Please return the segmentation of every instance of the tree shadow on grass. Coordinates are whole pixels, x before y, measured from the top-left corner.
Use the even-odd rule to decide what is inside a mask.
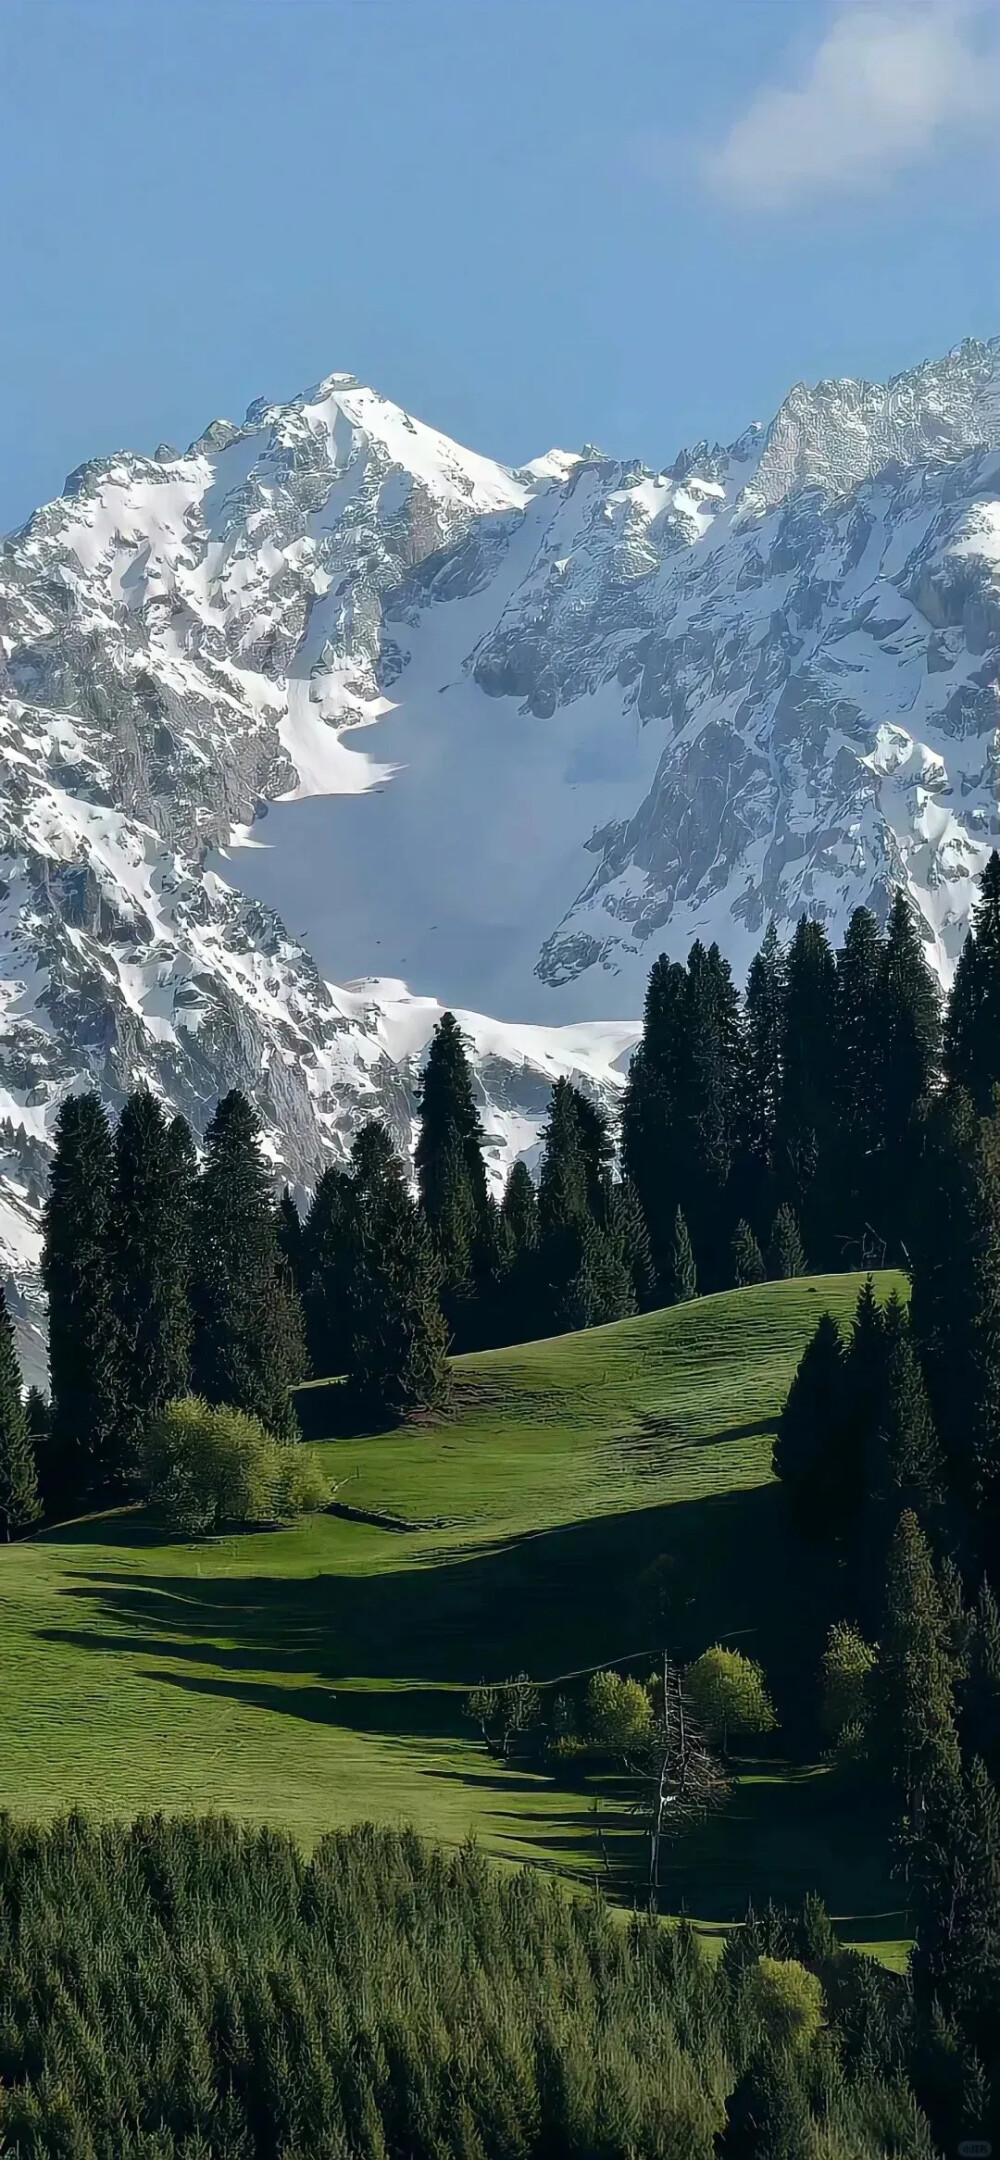
[[[715,1640],[732,1638],[761,1658],[781,1699],[814,1670],[829,1593],[825,1558],[787,1536],[776,1489],[758,1486],[517,1536],[473,1552],[424,1554],[412,1564],[382,1573],[311,1575],[87,1572],[63,1594],[89,1608],[87,1623],[59,1631],[62,1639],[100,1650],[126,1650],[213,1665],[219,1672],[259,1671],[466,1686],[523,1669],[546,1681],[646,1649],[653,1656],[666,1639],[673,1655],[687,1659]],[[648,1610],[638,1586],[652,1562],[660,1562],[659,1610]]]

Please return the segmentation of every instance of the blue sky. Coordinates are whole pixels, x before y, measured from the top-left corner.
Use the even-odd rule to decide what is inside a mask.
[[[218,412],[238,419],[254,396],[287,397],[334,368],[348,368],[462,441],[509,461],[586,440],[660,464],[701,433],[730,439],[752,418],[767,417],[795,378],[893,372],[968,335],[1000,333],[998,0],[456,0],[0,0],[0,528],[14,525],[82,459],[123,445],[186,444]]]

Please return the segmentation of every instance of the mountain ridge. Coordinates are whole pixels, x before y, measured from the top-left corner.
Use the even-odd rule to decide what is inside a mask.
[[[564,1069],[605,1096],[620,1083],[649,965],[661,946],[682,955],[693,936],[716,937],[741,974],[771,915],[784,933],[804,909],[839,935],[854,904],[885,912],[893,886],[907,886],[941,978],[954,966],[982,861],[997,836],[997,687],[1000,650],[1000,340],[967,343],[880,386],[840,380],[793,388],[768,427],[756,423],[729,448],[699,443],[661,467],[554,450],[514,471],[462,448],[347,375],[333,374],[286,404],[256,400],[242,425],[215,420],[186,452],[118,453],[84,462],[0,551],[0,1003],[0,1265],[31,1278],[52,1117],[66,1087],[97,1084],[111,1105],[140,1077],[202,1129],[220,1086],[242,1084],[256,1094],[275,1170],[303,1189],[373,1107],[408,1140],[419,1051],[411,1022],[449,1003],[469,1015],[495,1170],[533,1142],[547,1076]]]

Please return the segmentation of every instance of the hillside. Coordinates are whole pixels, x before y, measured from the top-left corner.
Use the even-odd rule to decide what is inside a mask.
[[[323,1515],[288,1531],[187,1545],[160,1539],[139,1512],[118,1512],[58,1528],[6,1549],[0,1580],[6,1690],[0,1804],[36,1817],[77,1802],[102,1810],[219,1808],[288,1826],[309,1843],[327,1827],[366,1817],[411,1823],[450,1842],[474,1830],[493,1852],[593,1875],[600,1864],[590,1797],[489,1763],[461,1718],[461,1689],[523,1668],[542,1681],[663,1642],[643,1606],[642,1571],[666,1555],[670,1648],[686,1657],[725,1634],[764,1660],[781,1702],[792,1611],[797,1654],[815,1626],[825,1563],[786,1536],[768,1466],[774,1420],[801,1349],[824,1306],[847,1319],[858,1293],[856,1275],[768,1284],[590,1332],[458,1360],[455,1416],[445,1425],[332,1444],[325,1451],[341,1505],[426,1526],[407,1530]],[[823,1773],[777,1761],[749,1773],[725,1817],[700,1834],[678,1871],[677,1889],[706,1924],[733,1918],[752,1894],[820,1886],[855,1939],[892,1942],[901,1930],[895,1895],[841,1803],[831,1809]],[[608,1794],[605,1833],[624,1884],[636,1833]]]

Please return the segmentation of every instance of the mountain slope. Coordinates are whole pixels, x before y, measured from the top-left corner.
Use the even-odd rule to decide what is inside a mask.
[[[465,451],[343,375],[285,405],[254,405],[241,428],[216,421],[187,453],[119,454],[81,467],[0,556],[0,1001],[0,1171],[6,1265],[30,1273],[52,1116],[66,1087],[93,1080],[113,1103],[141,1076],[203,1128],[220,1088],[237,1082],[257,1095],[275,1165],[303,1187],[364,1111],[381,1108],[406,1140],[420,1050],[442,1000],[468,1017],[495,1165],[533,1141],[551,1073],[568,1070],[605,1094],[620,1083],[651,958],[714,935],[741,970],[772,912],[785,931],[805,907],[837,933],[860,900],[883,911],[893,882],[909,885],[942,976],[954,962],[983,857],[996,834],[997,659],[1000,636],[1000,342],[968,345],[883,387],[847,382],[795,388],[774,420],[726,450],[699,445],[665,470],[555,451],[516,474]]]

